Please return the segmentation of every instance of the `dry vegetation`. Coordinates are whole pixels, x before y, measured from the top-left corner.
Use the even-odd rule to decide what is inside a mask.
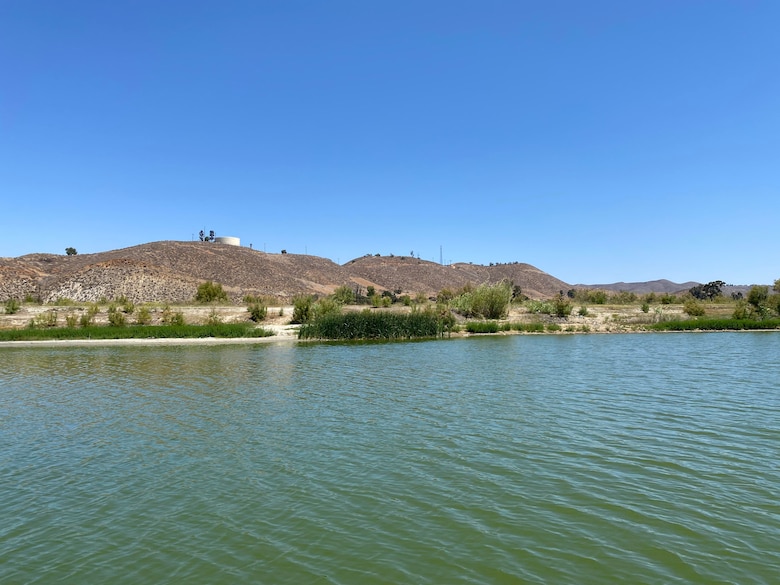
[[[35,298],[50,304],[60,299],[88,302],[125,297],[133,302],[180,303],[191,301],[200,283],[209,280],[220,283],[235,304],[248,295],[272,297],[284,303],[299,294],[326,295],[343,285],[366,288],[372,286],[378,291],[388,290],[400,294],[433,296],[442,289],[458,289],[469,283],[497,282],[505,278],[514,281],[530,298],[544,298],[568,288],[567,284],[527,264],[510,264],[487,267],[462,264],[446,266],[410,257],[360,257],[341,266],[322,257],[293,254],[271,254],[247,248],[214,243],[163,241],[95,254],[74,255],[30,254],[20,258],[0,258],[0,302],[10,298]]]

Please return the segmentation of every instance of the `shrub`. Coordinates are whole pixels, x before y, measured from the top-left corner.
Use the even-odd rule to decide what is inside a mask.
[[[354,304],[356,298],[355,291],[346,285],[338,287],[331,296],[333,300],[342,305]]]
[[[768,287],[755,285],[750,290],[747,297],[747,302],[757,309],[765,305],[768,298]]]
[[[584,317],[588,316],[588,308],[584,305],[580,307],[578,311],[578,315]]]
[[[616,304],[631,304],[637,301],[637,296],[635,293],[627,291],[620,291],[613,294],[610,298],[610,302]]]
[[[117,327],[125,326],[126,322],[125,314],[118,310],[116,306],[112,304],[109,306],[108,313],[108,319],[109,325]]]
[[[529,312],[537,314],[546,314],[551,315],[554,311],[553,305],[548,301],[544,301],[530,300],[525,303],[526,308]]]
[[[71,328],[71,329],[76,327],[78,323],[78,319],[75,314],[70,313],[66,315],[65,319],[66,323],[66,327]]]
[[[567,317],[571,314],[572,308],[572,304],[570,300],[565,296],[563,294],[559,294],[552,302],[554,310],[556,316],[561,317]]]
[[[452,300],[453,310],[467,317],[477,316],[486,319],[500,319],[506,315],[512,296],[512,286],[507,280],[493,285],[484,284],[477,287],[472,291],[465,291]]]
[[[650,306],[648,302],[643,302],[643,305],[642,303],[641,308],[642,312],[646,313],[650,312],[649,311]]]
[[[328,315],[335,314],[337,315],[342,313],[342,304],[332,298],[325,298],[317,301],[312,305],[311,310],[310,319],[314,320]]]
[[[227,301],[228,297],[221,284],[210,281],[207,281],[198,286],[197,292],[195,298],[197,302],[209,303],[219,301]]]
[[[11,314],[15,314],[21,309],[21,305],[17,299],[13,298],[9,298],[5,304],[5,313],[10,315]]]
[[[751,307],[745,300],[738,300],[735,306],[733,314],[733,318],[738,320],[747,319],[751,318],[752,314]]]
[[[143,305],[136,314],[136,324],[141,325],[147,325],[151,323],[151,312],[149,308]]]
[[[666,305],[674,304],[678,301],[677,300],[676,296],[668,293],[666,293],[660,297],[660,303]]]
[[[163,309],[161,316],[161,320],[162,324],[167,325],[183,325],[185,321],[183,313],[179,311],[177,312],[171,311],[173,310],[167,304]]]
[[[684,312],[689,315],[693,317],[697,317],[705,315],[705,309],[702,303],[691,298],[685,300],[683,308]]]
[[[250,319],[255,322],[259,322],[265,319],[267,314],[267,306],[259,301],[255,301],[248,305],[247,310],[250,315]]]
[[[546,327],[547,331],[554,332],[562,331],[560,330],[562,329],[560,325],[556,323],[549,323]]]
[[[41,313],[29,322],[30,328],[49,328],[57,326],[58,314],[54,309]]]
[[[293,298],[293,313],[291,323],[296,324],[303,324],[308,323],[311,317],[311,312],[314,301],[314,297],[310,295],[298,295]]]

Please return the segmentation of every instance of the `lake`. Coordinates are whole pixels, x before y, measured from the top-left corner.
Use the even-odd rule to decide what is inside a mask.
[[[692,584],[780,582],[780,333],[725,333],[505,336],[402,343],[348,344],[267,343],[258,345],[0,349],[0,583],[418,583]]]

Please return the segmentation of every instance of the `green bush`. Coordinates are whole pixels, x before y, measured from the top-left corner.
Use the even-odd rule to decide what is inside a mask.
[[[126,325],[126,321],[125,314],[118,310],[116,306],[112,304],[109,306],[108,313],[108,321],[111,326],[122,327]]]
[[[550,332],[557,332],[562,330],[560,329],[562,329],[560,325],[556,323],[550,323],[546,325],[546,330]]]
[[[635,293],[627,291],[619,291],[619,292],[612,294],[610,298],[610,302],[614,304],[634,304],[637,300],[637,296]]]
[[[310,321],[312,314],[312,308],[315,298],[310,295],[298,295],[293,298],[293,313],[291,321],[292,324],[304,324]]]
[[[161,316],[161,322],[163,325],[180,326],[185,324],[185,319],[183,313],[180,311],[174,312],[167,304],[163,309]]]
[[[227,301],[228,297],[221,284],[210,281],[207,281],[198,286],[197,292],[195,298],[197,302],[207,303],[219,301]]]
[[[247,310],[250,315],[250,319],[255,322],[259,322],[265,319],[267,315],[267,306],[261,302],[255,301],[257,302],[252,302],[248,305]]]
[[[697,317],[705,315],[705,310],[704,305],[700,302],[692,298],[690,298],[685,300],[683,307],[684,312],[689,315],[693,317]]]
[[[354,304],[356,298],[355,291],[347,285],[344,285],[339,287],[335,290],[331,296],[333,300],[342,305]]]
[[[50,310],[39,314],[29,322],[29,328],[49,328],[56,327],[58,319],[58,313],[54,310]]]
[[[531,313],[540,314],[546,314],[550,315],[554,313],[554,308],[552,304],[548,301],[529,300],[525,302],[526,309]]]
[[[316,319],[333,314],[341,314],[342,310],[342,304],[333,298],[324,298],[318,300],[312,305],[310,319]]]
[[[507,280],[496,284],[484,284],[477,287],[472,291],[467,291],[460,294],[451,301],[452,309],[467,317],[481,317],[485,319],[499,319],[506,316],[509,305],[512,298],[512,286]]]
[[[13,298],[9,298],[5,304],[5,313],[10,315],[11,314],[15,314],[21,309],[21,305],[17,299]]]
[[[553,299],[552,303],[555,315],[559,317],[568,317],[571,313],[573,307],[571,301],[567,297],[560,293],[556,298]]]
[[[588,308],[584,305],[580,307],[578,311],[578,315],[584,317],[588,316]]]
[[[136,325],[147,325],[151,323],[151,312],[149,308],[145,306],[139,308],[136,314]]]

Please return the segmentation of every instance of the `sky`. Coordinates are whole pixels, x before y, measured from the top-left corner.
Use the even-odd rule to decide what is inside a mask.
[[[89,254],[159,240],[196,240],[201,229],[236,238],[258,250],[318,255],[342,264],[365,254],[413,255],[437,262],[526,262],[572,285],[655,280],[770,284],[780,276],[774,240],[780,216],[780,3],[775,0],[577,0],[210,1],[190,0],[0,0],[0,258],[39,252],[63,254],[67,246]]]

